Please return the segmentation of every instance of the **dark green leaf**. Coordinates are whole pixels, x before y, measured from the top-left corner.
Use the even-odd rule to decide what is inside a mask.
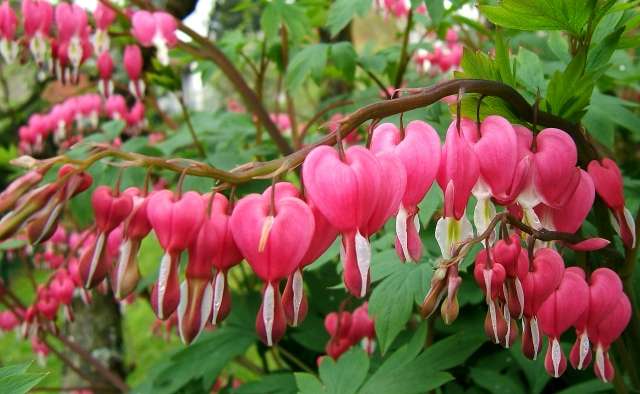
[[[609,383],[604,383],[599,380],[594,379],[583,383],[577,384],[573,386],[563,390],[557,392],[556,394],[585,394],[603,392],[609,392],[613,391],[613,386]]]
[[[433,344],[422,354],[416,358],[415,362],[424,366],[426,370],[435,371],[443,371],[461,364],[477,350],[486,340],[484,333],[480,331],[474,332],[461,331],[456,334],[448,337]]]
[[[393,341],[405,325],[411,315],[413,308],[416,295],[422,291],[422,282],[421,265],[409,264],[401,264],[393,274],[385,278],[372,292],[369,303],[369,313],[375,319],[376,334],[382,354],[386,352]]]
[[[351,42],[346,41],[333,44],[331,47],[331,57],[332,61],[342,74],[347,81],[352,81],[354,77],[355,73],[357,54]]]
[[[327,19],[327,26],[332,36],[336,36],[340,31],[346,27],[355,15],[363,16],[368,12],[373,2],[369,0],[336,0],[331,5]]]
[[[620,28],[607,36],[593,48],[589,51],[586,66],[587,71],[595,71],[607,66],[614,52],[624,30],[624,28]]]
[[[491,393],[498,394],[508,393],[513,394],[524,394],[525,392],[520,383],[509,376],[499,373],[496,369],[480,368],[471,368],[470,373],[471,379],[479,386],[487,390]]]
[[[508,44],[504,39],[501,32],[498,30],[495,35],[495,41],[496,45],[495,52],[495,60],[500,78],[500,80],[511,86],[515,85],[515,78],[513,74],[513,68],[511,62],[509,51]]]
[[[430,16],[433,26],[438,26],[440,23],[445,13],[444,2],[440,0],[425,0],[424,2],[427,7],[429,16]]]
[[[232,390],[232,394],[293,394],[297,393],[296,386],[296,381],[294,375],[290,373],[274,373],[264,376],[259,380],[242,384],[239,388]]]

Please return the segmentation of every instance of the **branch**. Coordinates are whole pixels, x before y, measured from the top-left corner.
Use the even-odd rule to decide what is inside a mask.
[[[406,70],[407,65],[409,60],[408,48],[408,44],[410,32],[413,24],[413,9],[410,9],[407,17],[407,21],[405,29],[403,35],[403,39],[400,58],[394,84],[395,89],[399,89],[402,84]]]
[[[263,179],[272,177],[293,169],[300,165],[311,150],[320,145],[334,145],[337,140],[337,132],[343,139],[365,122],[372,119],[379,119],[430,105],[448,96],[457,94],[461,87],[467,93],[475,93],[502,98],[509,103],[517,116],[524,121],[532,122],[534,117],[533,107],[513,88],[501,82],[471,79],[459,79],[440,83],[429,88],[413,89],[408,90],[411,94],[390,100],[384,100],[364,106],[344,118],[336,131],[329,134],[314,143],[304,147],[284,157],[268,161],[248,163],[230,171],[225,171],[204,163],[186,160],[170,160],[107,148],[84,160],[71,159],[65,156],[58,156],[51,159],[41,161],[41,165],[56,162],[76,164],[86,168],[104,157],[114,157],[135,162],[139,165],[157,167],[177,172],[185,171],[190,175],[213,178],[231,184],[240,184],[255,179]],[[537,124],[562,129],[571,135],[578,148],[580,162],[585,165],[593,159],[597,159],[599,155],[586,136],[581,127],[549,113],[537,111]],[[187,163],[182,166],[177,163]]]

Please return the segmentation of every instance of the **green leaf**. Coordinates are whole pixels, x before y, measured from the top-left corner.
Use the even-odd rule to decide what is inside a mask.
[[[479,386],[487,390],[491,393],[500,394],[504,393],[519,394],[526,394],[521,384],[510,377],[500,373],[494,369],[482,368],[471,368],[469,376]]]
[[[316,394],[325,392],[321,382],[313,375],[309,373],[294,373],[295,378],[297,387],[300,394]]]
[[[585,112],[590,100],[595,82],[593,74],[584,74],[586,58],[584,52],[579,52],[562,72],[558,71],[553,74],[548,84],[546,99],[548,110],[554,114],[559,115],[569,120],[574,121],[581,119]]]
[[[259,380],[245,383],[236,389],[231,390],[233,394],[297,394],[296,385],[296,380],[293,374],[289,373],[273,373],[264,376]]]
[[[114,139],[119,136],[125,127],[125,123],[121,120],[111,120],[102,124],[101,127],[108,141],[110,141]]]
[[[331,36],[335,37],[340,31],[346,27],[355,15],[363,16],[368,12],[372,4],[371,0],[336,0],[330,6],[327,21],[327,26],[329,29]]]
[[[307,77],[312,73],[318,73],[322,71],[326,65],[329,47],[327,44],[314,44],[305,47],[293,56],[287,68],[286,78],[285,78],[287,89],[294,91],[299,88]]]
[[[153,371],[141,385],[134,392],[159,394],[164,393],[173,393],[190,383],[199,382],[202,387],[209,387],[222,370],[233,358],[244,353],[255,340],[255,334],[247,327],[238,327],[227,324],[210,333],[205,334],[195,343],[178,351],[163,362],[149,370]]]
[[[565,63],[569,63],[571,60],[571,56],[569,52],[569,44],[566,38],[562,34],[562,33],[557,31],[549,32],[549,37],[547,43],[550,49],[557,58],[559,60]]]
[[[591,11],[590,2],[582,0],[503,0],[497,5],[488,5],[480,6],[481,12],[492,22],[497,25],[518,30],[566,30],[577,36],[581,36],[587,24]]]
[[[30,363],[22,363],[24,364],[11,365],[0,368],[0,392],[3,393],[22,394],[28,392],[40,382],[48,373],[30,373],[26,372],[30,365]]]
[[[517,66],[517,77],[527,89],[531,93],[535,95],[539,90],[542,97],[546,94],[546,88],[543,70],[541,61],[537,54],[523,47],[521,47],[516,58]]]
[[[595,71],[607,66],[611,58],[622,35],[624,28],[620,28],[608,35],[599,43],[589,51],[586,66],[586,71]]]
[[[438,187],[432,187],[424,198],[419,205],[419,210],[418,214],[420,219],[422,228],[427,228],[433,216],[437,210],[441,205],[443,200],[442,193]]]
[[[9,239],[0,243],[0,250],[2,251],[7,250],[11,250],[20,248],[26,245],[27,244],[26,240],[21,239],[17,239],[13,238],[15,239]],[[1,373],[2,369],[0,369]]]
[[[354,347],[339,358],[337,362],[329,357],[325,357],[321,363],[319,369],[319,376],[325,388],[323,391],[329,394],[355,394],[364,381],[369,369],[369,358],[362,348]]]
[[[292,41],[298,41],[305,37],[310,31],[310,23],[303,9],[299,6],[295,4],[290,4],[282,0],[275,0],[268,3],[262,12],[260,22],[265,35],[270,39],[275,39],[279,37],[279,30],[282,25],[286,26],[289,33],[288,36]]]
[[[494,60],[484,53],[479,51],[475,52],[468,48],[464,48],[463,55],[461,62],[461,66],[462,72],[456,73],[456,78],[470,78],[485,79],[497,81],[500,81],[499,72],[496,67]]]
[[[351,42],[346,41],[333,44],[331,47],[330,57],[335,65],[341,72],[346,81],[352,81],[354,78],[357,58],[357,54]]]
[[[604,383],[599,380],[594,379],[586,382],[574,385],[568,388],[557,392],[556,394],[585,394],[603,392],[609,392],[613,391],[613,386],[609,383]]]
[[[444,2],[440,0],[425,0],[424,2],[427,7],[429,16],[430,16],[433,26],[438,26],[440,23],[445,13]]]
[[[495,60],[500,78],[500,80],[511,86],[515,85],[515,78],[513,74],[513,69],[510,58],[509,51],[508,43],[503,39],[502,33],[498,30],[495,35],[495,42],[496,46],[495,51]]]
[[[371,295],[369,303],[369,313],[374,318],[377,338],[379,342],[380,348],[383,354],[388,350],[393,341],[403,328],[411,315],[413,308],[416,294],[422,291],[422,265],[410,264],[403,264],[391,275],[385,278],[379,285],[375,287]]]
[[[436,371],[443,371],[461,364],[477,350],[486,340],[483,332],[465,331],[461,331],[456,334],[438,341],[429,347],[426,351],[416,358],[415,362],[424,366],[425,370]]]

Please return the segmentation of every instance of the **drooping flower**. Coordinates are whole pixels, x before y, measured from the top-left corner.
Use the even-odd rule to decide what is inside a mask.
[[[606,158],[599,162],[594,160],[589,163],[588,167],[588,171],[594,183],[596,191],[613,213],[611,219],[613,227],[620,236],[626,246],[629,248],[635,247],[635,222],[632,214],[625,206],[622,176],[620,170],[614,161]]]
[[[10,64],[14,62],[18,54],[19,47],[18,44],[15,40],[15,33],[17,28],[18,22],[17,16],[11,7],[9,1],[5,0],[0,7],[0,54],[6,63]]]
[[[286,327],[286,319],[280,297],[279,282],[295,271],[307,251],[313,237],[314,225],[313,213],[301,199],[288,195],[279,198],[277,192],[248,195],[241,199],[234,209],[230,221],[233,237],[238,247],[258,277],[264,281],[263,300],[256,321],[256,329],[262,341],[269,346],[278,341],[284,334]]]
[[[168,49],[176,45],[178,41],[176,36],[177,22],[173,16],[165,12],[150,12],[142,10],[134,13],[132,17],[132,34],[142,46],[147,47],[155,46],[157,51],[157,57],[161,64],[165,65],[169,65],[169,58]]]
[[[363,147],[353,146],[346,150],[342,159],[336,150],[327,146],[321,146],[314,149],[307,157],[303,165],[303,173],[306,195],[327,219],[342,235],[342,259],[344,267],[344,279],[346,287],[354,296],[362,297],[366,294],[369,282],[369,271],[371,260],[371,249],[365,233],[367,225],[376,207],[371,201],[377,201],[381,183],[380,175],[381,171],[379,162],[372,153]]]
[[[139,100],[143,98],[145,93],[145,84],[141,77],[142,76],[143,60],[140,48],[136,45],[127,45],[124,50],[123,61],[124,67],[129,79],[129,91]]]
[[[147,216],[161,246],[165,252],[160,263],[159,274],[157,282],[153,287],[151,295],[151,303],[156,316],[162,320],[167,319],[176,309],[180,301],[179,266],[181,253],[193,243],[197,236],[205,216],[205,205],[201,197],[198,193],[191,191],[182,194],[178,194],[168,190],[162,190],[151,194],[147,207]]]
[[[379,125],[374,129],[371,140],[371,150],[375,153],[390,149],[401,161],[405,169],[407,181],[405,190],[396,220],[396,250],[401,259],[418,261],[422,253],[422,243],[419,237],[419,230],[418,205],[429,190],[436,176],[440,161],[440,140],[435,130],[425,122],[413,121],[406,126],[403,136],[393,124],[387,123]]]

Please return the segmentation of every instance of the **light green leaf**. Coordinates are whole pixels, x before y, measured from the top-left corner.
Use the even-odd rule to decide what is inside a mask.
[[[260,380],[244,383],[239,387],[230,391],[234,394],[297,394],[296,385],[296,380],[293,374],[289,373],[271,373],[273,374],[264,375]]]
[[[324,392],[331,394],[355,394],[364,381],[369,369],[369,358],[362,348],[354,347],[342,355],[336,362],[329,357],[325,357],[319,367],[319,376],[325,388]]]
[[[299,6],[295,4],[291,4],[282,0],[275,0],[268,3],[262,13],[260,21],[263,30],[268,38],[273,39],[279,37],[279,30],[282,25],[286,26],[289,32],[288,36],[294,41],[298,41],[305,37],[310,31],[310,23],[303,9]]]
[[[331,5],[327,19],[327,26],[332,36],[336,36],[342,29],[346,27],[355,15],[363,16],[368,12],[373,2],[369,0],[336,0]]]
[[[424,3],[426,4],[428,11],[428,15],[430,16],[433,26],[438,26],[442,19],[445,13],[444,2],[440,0],[425,0]]]
[[[325,392],[321,382],[313,375],[309,373],[294,373],[295,378],[297,387],[300,394],[316,394]]]
[[[418,213],[421,223],[421,228],[427,228],[433,216],[442,203],[442,193],[439,187],[434,184],[419,205],[419,213]]]
[[[620,28],[608,35],[599,43],[589,51],[586,66],[587,71],[595,71],[607,66],[611,58],[622,35],[624,28]]]
[[[21,239],[17,239],[13,238],[15,239],[9,239],[0,243],[0,250],[4,251],[5,250],[9,250],[21,248],[27,244],[26,240]],[[0,374],[2,370],[3,369],[0,369]]]
[[[590,2],[582,0],[503,0],[497,5],[490,5],[480,6],[481,12],[492,22],[497,25],[518,30],[566,30],[579,37],[585,28],[591,12]]]
[[[517,77],[527,89],[530,92],[535,95],[539,89],[541,96],[544,96],[546,92],[546,88],[543,70],[541,61],[537,54],[523,47],[521,47],[516,58],[517,64]]]
[[[314,44],[304,47],[302,50],[295,54],[289,63],[285,79],[287,88],[292,91],[293,91],[300,87],[306,78],[312,73],[320,73],[326,65],[329,47],[327,44]]]
[[[22,363],[24,364],[11,365],[0,368],[0,392],[2,393],[23,394],[28,392],[40,382],[48,373],[30,373],[26,372],[30,365],[30,363]]]
[[[550,49],[557,58],[559,60],[565,63],[569,63],[571,59],[571,56],[569,52],[569,44],[567,40],[560,31],[553,31],[549,33],[549,37],[547,43]]]

